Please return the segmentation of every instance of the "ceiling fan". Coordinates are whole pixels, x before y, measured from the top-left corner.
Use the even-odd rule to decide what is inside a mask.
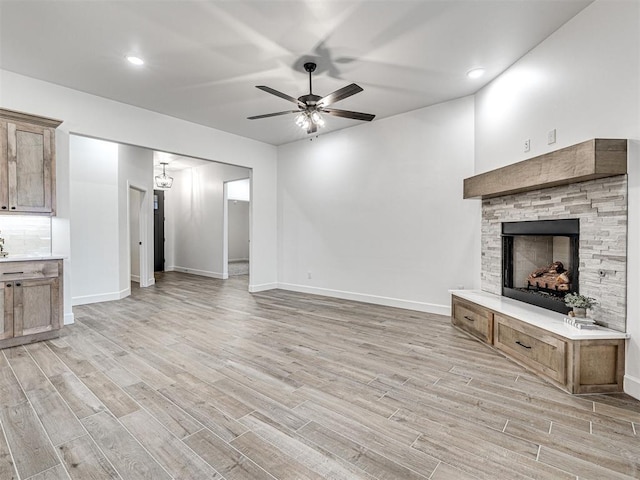
[[[334,116],[366,121],[372,121],[376,115],[337,109],[327,107],[330,105],[364,90],[354,83],[337,90],[323,97],[316,95],[312,93],[312,74],[316,69],[316,64],[312,62],[304,63],[304,68],[309,74],[309,94],[301,96],[297,99],[288,95],[266,86],[255,86],[259,89],[289,101],[297,105],[299,110],[290,110],[249,117],[247,118],[251,120],[283,115],[297,113],[296,124],[306,131],[308,134],[315,133],[318,127],[324,126],[324,120],[321,114],[325,113]]]

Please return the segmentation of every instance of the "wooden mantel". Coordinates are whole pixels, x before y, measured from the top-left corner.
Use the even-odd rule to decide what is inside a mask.
[[[464,198],[489,198],[596,179],[627,173],[627,139],[593,139],[581,143],[468,178],[464,180]]]

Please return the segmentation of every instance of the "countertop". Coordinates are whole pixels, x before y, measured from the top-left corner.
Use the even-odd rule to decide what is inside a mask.
[[[578,329],[569,325],[564,322],[565,315],[509,298],[478,290],[450,290],[451,294],[497,312],[514,318],[572,340],[625,339],[631,336],[627,333],[617,331],[603,327],[598,327],[594,329]]]
[[[63,260],[67,257],[60,255],[10,255],[6,257],[0,257],[0,263],[13,262],[32,261],[55,260]]]

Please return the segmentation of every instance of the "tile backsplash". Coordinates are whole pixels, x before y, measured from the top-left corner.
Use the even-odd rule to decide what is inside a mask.
[[[51,229],[51,218],[42,216],[15,216],[4,215],[0,217],[0,238],[4,238],[4,250],[9,253],[10,257],[16,255],[41,255],[45,256],[50,255],[52,250]]]

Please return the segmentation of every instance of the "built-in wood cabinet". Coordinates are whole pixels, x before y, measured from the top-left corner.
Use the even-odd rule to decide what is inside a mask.
[[[587,332],[582,335],[559,320],[549,320],[553,325],[552,329],[543,328],[529,323],[523,318],[516,318],[501,311],[454,295],[452,297],[452,324],[488,344],[516,362],[569,393],[581,394],[592,393],[610,393],[623,391],[624,361],[626,334],[605,329]],[[549,316],[560,315],[550,311]],[[496,306],[502,302],[495,300]],[[557,333],[566,331],[567,335]]]
[[[0,214],[55,214],[55,129],[62,121],[4,109],[0,109]]]
[[[36,261],[8,261],[0,263],[0,348],[4,348],[57,337],[62,324],[63,315],[62,278],[62,260],[40,260]]]
[[[491,344],[493,337],[493,313],[488,310],[466,301],[459,299],[452,303],[452,323],[460,328],[477,337],[487,343]]]
[[[557,338],[541,329],[526,324],[522,322],[499,314],[495,314],[495,329],[494,346],[512,358],[530,366],[539,372],[561,384],[566,384],[566,341]]]

